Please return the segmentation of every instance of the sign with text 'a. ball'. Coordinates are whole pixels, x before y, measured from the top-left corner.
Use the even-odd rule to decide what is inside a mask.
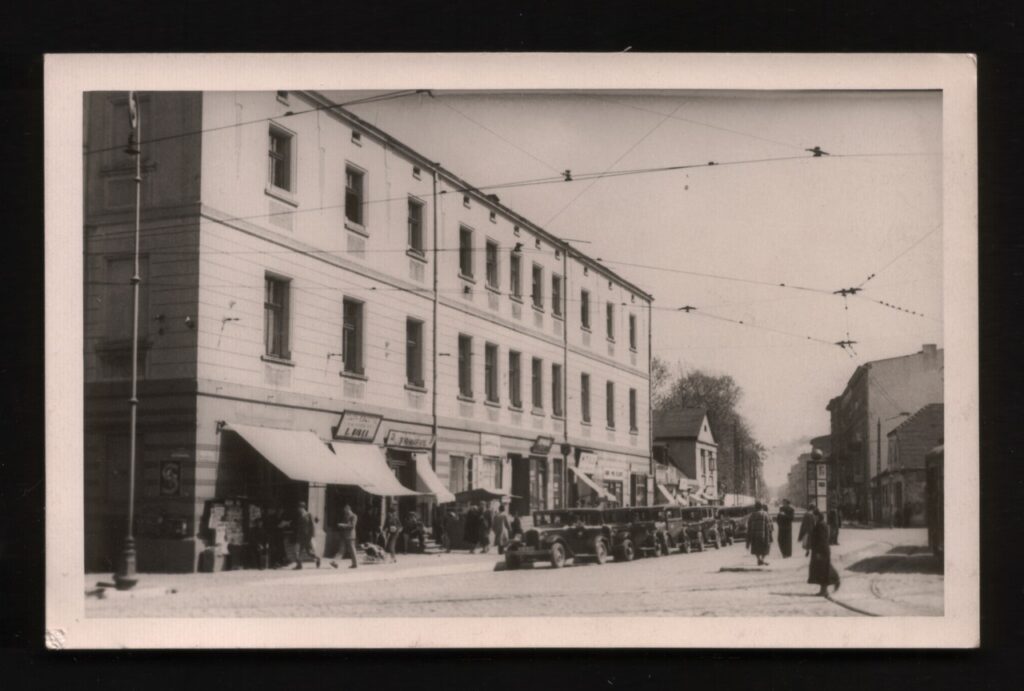
[[[377,430],[382,420],[382,416],[378,415],[345,411],[342,415],[337,426],[333,430],[333,439],[344,439],[348,440],[372,442],[376,435]]]

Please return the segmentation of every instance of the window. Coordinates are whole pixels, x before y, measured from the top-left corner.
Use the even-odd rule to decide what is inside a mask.
[[[421,178],[421,168],[418,166],[413,166],[412,169],[412,174],[414,178],[419,179]]]
[[[630,431],[638,431],[637,414],[637,390],[632,388],[629,391],[629,415]]]
[[[606,384],[606,423],[608,428],[615,428],[615,412],[614,389],[614,383],[609,380]]]
[[[637,349],[637,341],[636,316],[633,314],[629,314],[629,346],[631,350],[636,351]]]
[[[346,175],[345,216],[348,221],[362,227],[364,223],[364,191],[365,174],[351,166],[346,166]]]
[[[543,308],[543,268],[537,264],[533,264],[532,273],[532,297],[533,305],[538,308]]]
[[[510,403],[513,407],[522,408],[521,387],[521,356],[519,352],[513,351],[509,351],[509,367],[508,371],[509,381],[509,395]]]
[[[269,181],[272,186],[282,190],[293,191],[292,179],[293,155],[293,135],[285,130],[276,126],[271,126],[269,130]]]
[[[485,247],[486,278],[487,286],[494,289],[499,288],[498,259],[498,246],[496,242],[488,240]]]
[[[501,459],[497,457],[489,457],[479,456],[478,459],[478,468],[474,482],[474,488],[487,488],[500,489],[502,485],[502,474]]]
[[[590,375],[586,373],[581,373],[580,389],[581,391],[581,413],[582,421],[589,423],[591,420],[590,393]]]
[[[472,230],[463,226],[459,232],[459,269],[461,275],[472,278],[473,276],[473,250],[472,248],[473,234]]]
[[[467,208],[471,207],[470,206],[470,199],[469,195],[464,195],[463,198],[463,206]]]
[[[552,291],[551,295],[552,305],[552,313],[557,316],[562,316],[562,276],[553,273],[552,278]]]
[[[460,334],[458,338],[459,389],[460,395],[467,398],[472,398],[473,394],[472,387],[472,337]]]
[[[362,144],[362,136],[360,132],[353,130],[351,136],[351,141],[355,144],[361,146]]]
[[[466,459],[462,456],[450,456],[449,481],[449,490],[454,493],[465,491],[467,489],[466,476]]]
[[[542,370],[542,360],[538,358],[532,358],[532,405],[535,410],[543,410],[543,393]]]
[[[581,290],[581,327],[588,330],[591,328],[590,311],[590,293],[586,290]]]
[[[289,281],[267,275],[265,279],[265,351],[268,356],[286,359],[290,357],[288,340],[289,302]]]
[[[485,346],[485,400],[496,404],[499,400],[498,385],[498,346],[494,344],[488,343]]]
[[[606,305],[606,335],[609,340],[614,341],[614,307],[613,303],[609,302]]]
[[[410,198],[408,201],[408,245],[409,249],[421,254],[423,253],[423,229],[422,225],[423,217],[423,204],[416,200]]]
[[[363,354],[363,302],[348,299],[343,299],[343,337],[342,348],[343,368],[346,373],[362,375],[364,371]]]
[[[552,411],[554,416],[563,417],[563,395],[562,372],[562,365],[553,363],[551,376],[552,378]]]
[[[407,319],[406,330],[406,357],[407,383],[412,386],[419,387],[424,387],[423,368],[423,322],[415,319]]]
[[[510,291],[512,295],[518,298],[522,297],[521,274],[521,253],[514,249],[511,253],[510,258]]]

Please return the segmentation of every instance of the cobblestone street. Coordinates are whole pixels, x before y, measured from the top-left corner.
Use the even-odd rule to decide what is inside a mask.
[[[497,554],[434,554],[401,556],[398,564],[363,565],[356,570],[330,568],[326,562],[321,569],[222,572],[214,574],[145,574],[134,592],[120,593],[110,590],[87,598],[86,615],[92,617],[333,617],[652,616],[940,616],[943,611],[943,580],[940,564],[924,551],[925,531],[913,529],[844,530],[832,559],[843,575],[842,589],[829,599],[814,596],[816,587],[806,584],[807,560],[797,545],[792,559],[782,559],[774,548],[767,567],[759,568],[741,544],[694,554],[640,559],[630,563],[582,564],[555,570],[545,565],[517,571],[494,571],[499,558]],[[86,583],[95,584],[96,576],[88,576]]]

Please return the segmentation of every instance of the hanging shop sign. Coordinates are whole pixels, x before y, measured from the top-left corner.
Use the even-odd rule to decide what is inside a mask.
[[[554,438],[547,436],[538,436],[536,440],[533,443],[530,449],[531,454],[542,455],[547,455],[549,452],[554,442]]]
[[[604,471],[603,476],[605,480],[611,480],[624,481],[626,477],[626,471],[623,469],[618,469],[606,468]]]
[[[342,415],[337,426],[332,429],[333,439],[343,439],[372,442],[382,420],[382,416],[376,415],[346,411]]]
[[[580,471],[587,473],[595,473],[598,469],[598,457],[596,453],[592,452],[581,452],[577,466]]]
[[[501,456],[501,439],[499,435],[487,434],[481,434],[481,454],[487,456]]]
[[[385,438],[385,446],[412,449],[430,449],[433,445],[433,435],[428,433],[424,433],[392,429],[387,434]]]

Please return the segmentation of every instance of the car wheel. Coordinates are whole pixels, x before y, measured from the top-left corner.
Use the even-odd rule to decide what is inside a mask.
[[[561,568],[565,565],[566,555],[564,546],[560,543],[554,543],[550,549],[550,560],[553,568]]]
[[[593,548],[596,563],[600,565],[606,563],[608,556],[608,552],[606,542],[601,538],[595,538]]]
[[[625,539],[620,546],[618,556],[620,561],[626,562],[631,561],[635,558],[635,549],[632,540],[628,539]]]

